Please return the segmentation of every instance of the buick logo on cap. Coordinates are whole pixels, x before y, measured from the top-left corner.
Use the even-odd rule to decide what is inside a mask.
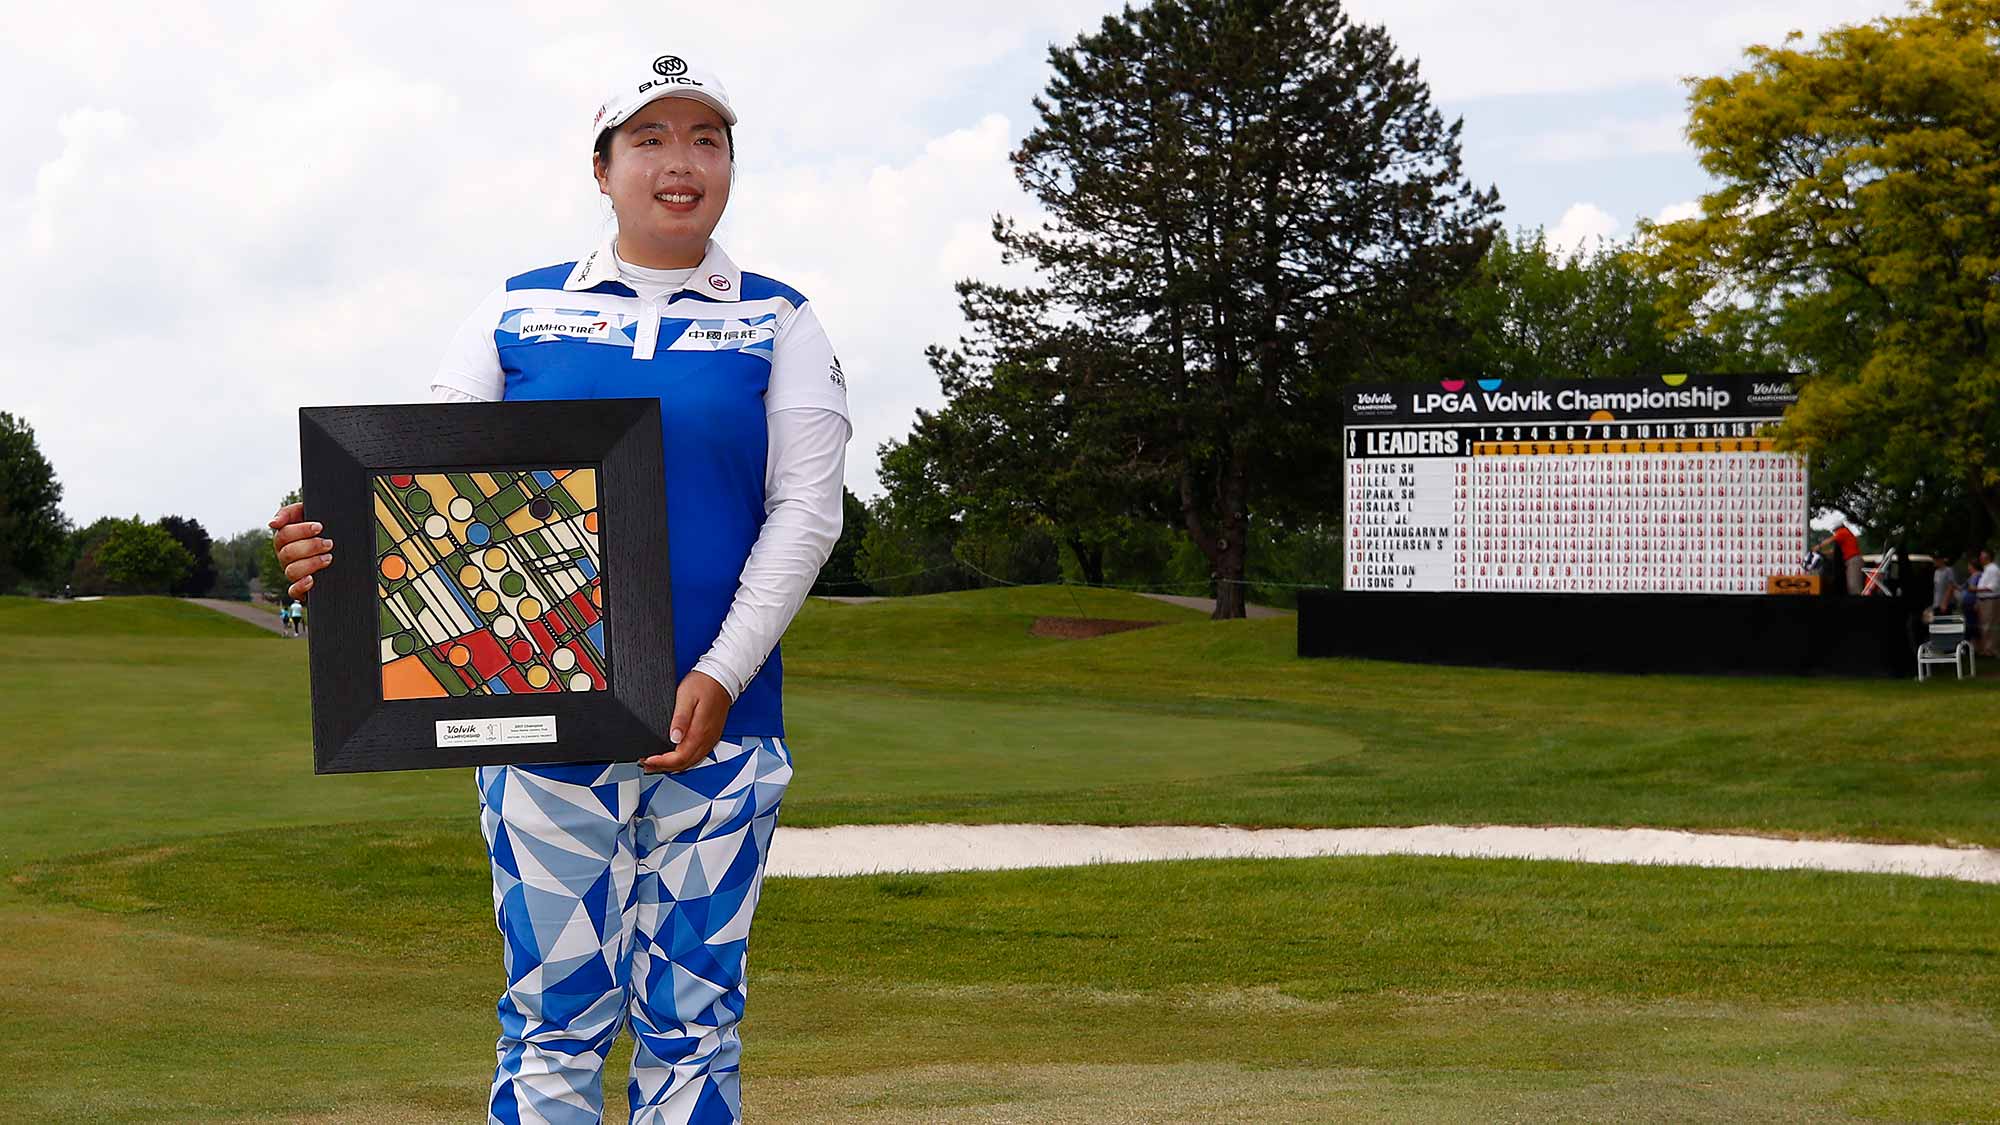
[[[683,60],[676,56],[666,55],[655,59],[651,68],[658,74],[664,77],[676,76],[686,72],[687,66]]]

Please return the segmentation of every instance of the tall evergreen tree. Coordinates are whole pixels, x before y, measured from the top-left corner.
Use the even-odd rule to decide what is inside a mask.
[[[968,384],[996,388],[995,401],[1024,404],[1004,421],[1033,440],[1037,409],[1060,403],[1062,432],[1039,435],[1045,447],[1131,491],[1130,507],[1170,509],[1218,578],[1216,617],[1241,617],[1251,519],[1339,510],[1338,388],[1350,380],[1383,377],[1396,359],[1435,340],[1443,295],[1475,266],[1491,233],[1496,193],[1476,190],[1461,177],[1459,123],[1442,120],[1414,63],[1400,58],[1384,29],[1351,24],[1336,0],[1161,0],[1105,19],[1098,31],[1050,51],[1054,76],[1036,107],[1042,119],[1013,156],[1018,180],[1044,207],[1047,222],[1027,226],[996,218],[994,233],[1008,260],[1034,265],[1038,280],[1021,288],[967,281],[958,288],[971,330],[957,352]]]

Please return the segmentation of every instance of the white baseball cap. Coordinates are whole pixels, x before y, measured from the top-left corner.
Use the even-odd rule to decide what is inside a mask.
[[[591,144],[594,150],[602,133],[623,123],[645,106],[660,98],[681,97],[698,101],[715,110],[727,125],[734,126],[738,121],[725,89],[712,73],[692,66],[678,55],[664,54],[652,59],[647,71],[630,73],[597,108],[592,123]]]

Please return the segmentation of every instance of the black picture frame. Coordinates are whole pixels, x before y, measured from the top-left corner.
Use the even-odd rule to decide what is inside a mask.
[[[308,635],[315,774],[529,763],[634,760],[666,749],[675,688],[661,418],[656,398],[300,408],[299,419],[305,513],[334,541],[335,563],[315,576]],[[607,690],[384,700],[376,556],[374,479],[392,473],[522,470],[554,466],[596,467]],[[537,738],[552,732],[555,741],[441,746],[446,723],[482,724],[480,729]],[[552,718],[553,732],[542,731],[535,719]]]

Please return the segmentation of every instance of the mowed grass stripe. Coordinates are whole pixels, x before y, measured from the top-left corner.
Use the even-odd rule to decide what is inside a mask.
[[[1296,658],[1296,622],[1286,618],[1216,623],[1185,615],[1161,627],[1077,642],[1029,638],[1026,628],[1039,613],[1142,618],[1173,607],[1109,591],[1016,588],[850,606],[810,602],[786,641],[795,751],[808,765],[821,756],[857,762],[924,751],[909,740],[925,738],[940,759],[976,761],[978,768],[938,770],[920,791],[883,779],[872,793],[832,789],[840,768],[800,771],[788,813],[796,824],[940,820],[1325,826],[1510,823],[1715,829],[1933,843],[2000,843],[2000,741],[1993,738],[2000,676],[1963,684],[1913,685],[1905,681],[1603,676]],[[1191,783],[1147,771],[1106,768],[1099,785],[1026,801],[1007,799],[1012,779],[1037,768],[1037,745],[1090,756],[1089,744],[1060,742],[1066,714],[1101,708],[1166,716],[1294,725],[1293,765],[1273,766],[1244,751],[1258,735],[1218,739],[1188,727],[1132,725],[1166,757],[1207,760],[1213,775]],[[1027,701],[1045,720],[998,732],[959,720],[954,706],[998,697]],[[850,747],[848,731],[869,731],[871,746]]]
[[[476,816],[470,770],[317,779],[312,772],[304,647],[206,609],[198,612],[253,635],[248,640],[152,635],[31,637],[0,647],[0,770],[9,780],[0,790],[0,872],[33,859],[140,841],[159,841],[232,827],[431,815],[459,807]]]
[[[925,821],[1239,824],[1247,826],[1558,824],[1733,830],[1907,842],[2000,845],[2000,741],[1992,738],[1996,679],[1973,684],[1591,676],[1295,659],[1288,619],[1213,623],[1173,606],[1100,590],[1009,590],[850,606],[811,602],[787,643],[789,737],[800,766],[785,814],[796,825]],[[466,809],[466,771],[317,779],[310,776],[304,645],[290,645],[199,607],[182,607],[256,637],[254,646],[170,635],[34,636],[0,650],[0,762],[19,782],[0,794],[0,863],[216,827],[216,810],[179,799],[182,777],[209,777],[204,795],[240,826],[444,813]],[[1029,637],[1033,617],[1053,612],[1090,616],[1165,615],[1176,624],[1079,642]]]
[[[759,938],[747,1030],[746,1099],[753,1121],[1017,1121],[1340,1120],[1990,1121],[1996,1071],[1992,1020],[1949,1007],[1885,1002],[1765,1004],[1476,993],[1389,993],[1305,1002],[1268,988],[1115,992],[1056,985],[946,985],[851,978],[838,972],[851,950],[837,950],[807,973],[771,969]],[[501,973],[496,955],[466,964],[444,952],[394,959],[302,950],[295,943],[201,936],[83,910],[0,902],[10,959],[27,958],[36,972],[0,977],[1,1063],[12,1076],[0,1103],[19,1120],[91,1123],[177,1121],[445,1122],[478,1119],[492,1057],[492,1005]],[[607,1068],[607,1116],[621,1120],[629,1045],[621,1041]]]
[[[1469,729],[1462,713],[1331,705],[1316,715],[1254,701],[1214,701],[1180,710],[1165,702],[1087,701],[803,681],[787,689],[798,772],[787,800],[787,823],[803,826],[907,822],[1185,824],[1293,827],[1510,824],[1651,827],[1954,845],[2000,843],[2000,752],[1974,745],[1973,720],[1940,712],[1913,718],[1899,736],[1871,743],[1748,714],[1619,729],[1559,728],[1580,704],[1567,703],[1540,727]]]
[[[1131,1119],[1186,1117],[1193,1105],[1288,1121],[1372,1108],[1396,1119],[1473,1118],[1496,1107],[1612,1118],[1839,1120],[1882,1112],[1895,1119],[1980,1120],[2000,1071],[2000,898],[1989,888],[1903,878],[1396,858],[1130,865],[1049,871],[767,882],[754,950],[748,1086],[766,1121],[881,1115],[890,1120]],[[146,1032],[157,1021],[245,1006],[231,991],[303,987],[241,1037],[274,1049],[220,1048],[230,1067],[202,1096],[250,1116],[331,1113],[344,1102],[476,1113],[500,973],[482,852],[469,824],[248,832],[42,864],[14,878],[11,890],[39,903],[36,927],[119,925],[121,956],[171,959],[168,981],[121,985],[130,964],[101,981],[67,969],[14,982],[13,998],[34,1031],[56,1010],[93,1011],[106,1020],[88,1045],[53,1034],[0,1043],[0,1065],[26,1075],[74,1072],[97,1051],[115,1052],[125,1073],[94,1102],[30,1081],[33,1105],[88,1105],[105,1120],[143,1119],[133,1092],[188,1064],[182,1045]],[[350,1092],[322,1074],[287,1082],[296,1068],[327,1066],[358,1072]],[[1077,1102],[1054,1098],[1062,1074],[1083,1080]],[[365,1052],[354,1037],[363,1026],[395,1051]],[[306,1028],[296,1051],[275,1048]]]
[[[91,601],[63,602],[11,596],[0,597],[0,637],[31,637],[66,636],[89,637],[137,636],[201,638],[224,638],[267,641],[283,639],[277,634],[188,600],[160,597],[114,597]]]
[[[1948,1003],[2000,1017],[2000,888],[1908,877],[1400,857],[1341,858],[1187,861],[1023,871],[769,880],[774,893],[760,910],[760,958],[779,971],[813,972],[830,950],[848,949],[840,974],[899,982],[1061,984],[1090,989],[1273,987],[1305,1001],[1392,990],[1557,991],[1627,997],[1788,1001],[1845,999]],[[147,915],[188,932],[257,934],[326,951],[481,960],[492,945],[489,873],[476,825],[444,821],[411,828],[358,824],[330,830],[253,830],[35,864],[9,880],[24,895],[119,914]]]

